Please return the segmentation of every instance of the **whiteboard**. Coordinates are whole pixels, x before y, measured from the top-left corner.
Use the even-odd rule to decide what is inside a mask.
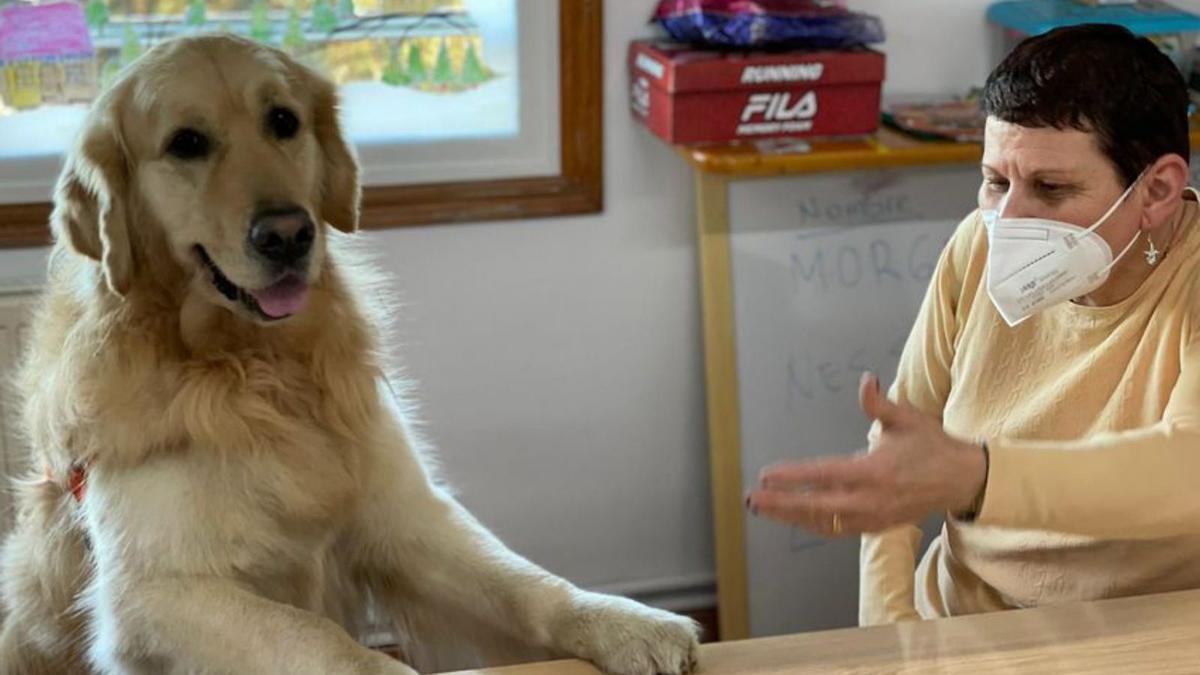
[[[749,487],[763,467],[776,461],[856,452],[864,448],[868,423],[857,407],[857,382],[863,369],[879,373],[885,387],[893,380],[898,360],[941,251],[958,222],[974,208],[981,175],[976,165],[829,174],[731,182],[729,197],[730,252],[732,268],[742,477]],[[858,538],[829,541],[763,519],[744,516],[750,635],[763,636],[850,626],[857,624]]]

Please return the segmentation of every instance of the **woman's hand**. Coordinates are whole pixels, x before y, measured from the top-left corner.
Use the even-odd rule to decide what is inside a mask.
[[[762,471],[757,488],[745,500],[752,513],[831,536],[883,531],[901,524],[919,523],[932,511],[965,512],[971,508],[986,482],[987,463],[981,446],[958,440],[943,432],[940,420],[905,404],[892,403],[880,390],[877,377],[865,372],[860,382],[860,406],[870,419],[881,423],[881,433],[871,454],[776,464]]]

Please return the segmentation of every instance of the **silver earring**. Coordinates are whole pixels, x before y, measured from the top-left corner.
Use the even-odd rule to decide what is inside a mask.
[[[1144,253],[1147,264],[1152,267],[1157,265],[1161,256],[1161,252],[1156,248],[1152,239],[1148,234],[1147,239],[1149,243],[1149,247]]]

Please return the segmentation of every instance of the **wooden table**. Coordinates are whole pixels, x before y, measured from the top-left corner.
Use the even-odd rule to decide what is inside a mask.
[[[945,673],[987,675],[996,673],[1098,675],[1200,674],[1200,590],[1180,593],[1096,602],[860,629],[851,629],[754,640],[708,644],[701,647],[701,675],[786,675],[845,673]],[[580,661],[553,662],[463,672],[459,675],[598,675],[600,671]]]

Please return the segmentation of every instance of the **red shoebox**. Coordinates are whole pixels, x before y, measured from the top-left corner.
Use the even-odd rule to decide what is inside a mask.
[[[877,130],[880,120],[882,83],[885,75],[885,55],[867,48],[848,51],[727,52],[700,50],[685,45],[652,41],[636,41],[630,44],[628,59],[631,81],[631,105],[634,115],[661,139],[674,144],[722,143],[780,137],[863,135]]]

